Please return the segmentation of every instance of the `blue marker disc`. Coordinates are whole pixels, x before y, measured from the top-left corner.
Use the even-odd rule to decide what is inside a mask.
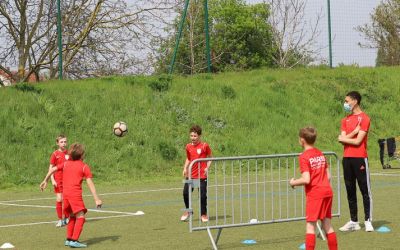
[[[249,240],[243,240],[242,243],[248,245],[253,245],[257,243],[255,240],[247,239]]]

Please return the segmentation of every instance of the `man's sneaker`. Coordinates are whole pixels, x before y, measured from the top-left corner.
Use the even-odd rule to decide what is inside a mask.
[[[62,227],[63,225],[63,220],[59,220],[56,225],[56,227]]]
[[[85,244],[81,243],[78,241],[70,241],[69,244],[70,247],[73,248],[85,248],[88,246]]]
[[[206,215],[202,215],[201,217],[201,221],[204,223],[209,221],[208,216]]]
[[[342,227],[338,229],[343,232],[352,231],[360,230],[361,228],[358,222],[349,221]]]
[[[68,246],[69,246],[70,242],[69,240],[65,240],[65,244],[63,245]]]
[[[365,231],[368,232],[373,232],[374,230],[373,226],[372,225],[371,221],[367,220],[364,225],[365,225]]]
[[[189,212],[184,212],[184,214],[182,215],[180,220],[182,221],[186,221],[189,217],[190,216]]]
[[[70,218],[64,218],[62,221],[62,226],[64,226],[68,225],[69,219]]]

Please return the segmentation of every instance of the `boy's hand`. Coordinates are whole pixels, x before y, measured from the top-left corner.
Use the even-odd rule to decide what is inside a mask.
[[[98,200],[95,200],[97,210],[98,208],[99,210],[102,206],[102,202],[99,198]]]
[[[43,181],[40,185],[41,192],[42,191],[47,187],[47,182]]]
[[[293,178],[291,178],[289,182],[289,183],[293,189],[295,188],[294,183],[295,179]]]
[[[187,168],[184,168],[183,171],[182,175],[183,173],[183,177],[187,178],[188,177],[187,174]]]

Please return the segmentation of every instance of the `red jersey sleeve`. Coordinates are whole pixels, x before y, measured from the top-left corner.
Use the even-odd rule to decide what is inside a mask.
[[[186,154],[186,156],[189,161],[191,160],[190,157],[190,153],[188,147],[188,146],[187,144],[185,148]]]
[[[85,179],[91,178],[93,177],[89,166],[85,164],[83,167],[83,174]]]
[[[309,162],[305,157],[301,155],[299,158],[300,171],[301,173],[306,172],[310,172],[309,167]]]
[[[56,166],[56,160],[57,160],[54,151],[51,155],[50,160],[50,164]]]
[[[359,116],[360,122],[360,130],[367,132],[368,132],[370,125],[370,119],[369,117],[365,115],[366,116],[360,117]]]
[[[341,131],[346,131],[346,124],[345,119],[347,118],[345,118],[341,120]]]

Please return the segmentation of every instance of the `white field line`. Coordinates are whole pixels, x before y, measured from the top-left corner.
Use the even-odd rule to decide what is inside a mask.
[[[158,189],[145,190],[129,191],[123,192],[103,193],[97,195],[102,196],[122,195],[127,194],[143,193],[158,192],[169,191],[178,190],[182,190],[182,188],[180,187],[178,188]],[[11,200],[6,200],[0,201],[1,203],[16,202],[34,201],[45,200],[53,200],[56,198],[54,197],[45,197],[43,198],[33,198],[29,199]],[[92,196],[89,194],[85,195],[82,195],[85,197]]]
[[[58,222],[56,221],[47,221],[45,222],[38,222],[32,223],[16,224],[4,225],[0,225],[0,228],[7,228],[13,227],[30,226],[47,224],[54,224]],[[134,216],[133,214],[124,214],[122,215],[107,216],[99,217],[86,218],[86,220],[93,220],[106,219],[123,217],[127,217]]]
[[[113,211],[108,210],[92,209],[88,209],[88,211],[100,213],[106,213],[117,214],[130,215],[134,216],[139,214],[129,212]],[[0,205],[10,206],[23,207],[41,208],[55,208],[55,206],[50,206],[32,205],[20,204],[4,203],[0,202]]]

